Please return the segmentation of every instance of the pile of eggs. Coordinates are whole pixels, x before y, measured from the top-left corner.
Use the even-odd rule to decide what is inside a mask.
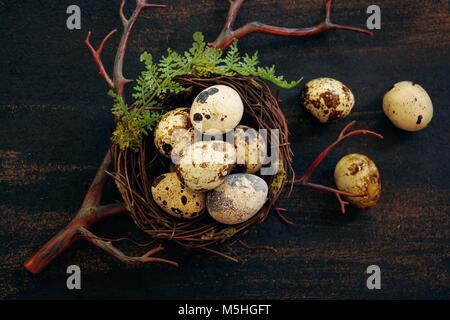
[[[261,169],[266,155],[267,145],[265,139],[253,128],[240,124],[244,113],[244,106],[240,95],[233,88],[223,85],[216,85],[205,89],[196,96],[190,108],[178,108],[165,113],[154,130],[154,144],[162,155],[172,160],[174,171],[163,174],[155,178],[151,187],[152,196],[157,205],[165,212],[174,217],[182,219],[193,219],[208,212],[213,219],[222,224],[232,225],[244,222],[253,217],[263,206],[267,200],[268,186],[264,180],[255,174]],[[232,139],[223,140],[223,135],[232,132]],[[235,169],[240,169],[244,173],[231,173]]]
[[[433,116],[433,104],[427,92],[419,85],[410,81],[402,81],[395,84],[385,95],[383,99],[383,111],[393,125],[403,130],[412,132],[419,131],[427,127]],[[359,208],[366,208],[374,206],[380,198],[381,190],[380,174],[374,162],[367,156],[360,154],[347,154],[337,163],[334,174],[335,182],[339,190],[352,193],[359,196],[353,197],[347,197],[348,201]],[[306,84],[302,92],[302,101],[305,108],[322,123],[338,120],[349,115],[353,108],[355,103],[354,95],[346,85],[336,79],[328,78],[316,78]]]

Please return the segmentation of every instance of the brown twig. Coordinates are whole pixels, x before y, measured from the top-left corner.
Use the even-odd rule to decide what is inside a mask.
[[[101,55],[103,51],[104,47],[109,39],[117,32],[117,29],[114,29],[105,37],[98,48],[99,49],[94,49],[90,41],[91,34],[90,30],[88,33],[85,39],[85,43],[91,53],[95,63],[97,64],[99,71],[100,75],[111,88],[114,88],[114,84],[110,77],[106,71],[102,61],[101,59]]]
[[[51,239],[29,259],[24,263],[24,267],[29,271],[34,274],[41,272],[47,265],[68,248],[78,239],[78,233],[81,228],[88,228],[97,222],[107,217],[120,214],[127,212],[127,209],[121,204],[112,204],[103,206],[99,206],[101,198],[101,191],[108,177],[104,173],[104,167],[109,165],[112,160],[110,151],[108,152],[103,161],[85,198],[81,207],[73,220],[67,226]]]
[[[367,134],[378,138],[383,139],[382,135],[372,131],[362,129],[349,131],[349,129],[353,127],[356,121],[352,121],[343,128],[340,133],[336,141],[332,143],[320,153],[308,168],[305,173],[302,177],[293,181],[293,184],[308,187],[327,192],[333,193],[339,201],[342,213],[345,213],[345,206],[349,203],[342,200],[341,196],[350,196],[354,197],[363,196],[365,195],[357,195],[332,188],[325,186],[317,184],[311,183],[309,181],[312,175],[317,168],[334,147],[335,147],[342,141],[357,135],[362,135]]]
[[[136,0],[136,7],[131,16],[127,19],[125,16],[123,11],[125,6],[126,0],[122,0],[119,11],[119,15],[122,22],[123,28],[123,32],[119,44],[115,59],[114,66],[114,70],[113,77],[114,87],[118,95],[124,98],[124,89],[125,85],[134,81],[124,77],[123,72],[123,68],[124,60],[130,37],[136,22],[144,9],[153,8],[162,8],[166,5],[155,4],[151,4],[146,0]]]
[[[138,257],[131,257],[126,255],[120,250],[113,245],[111,241],[106,241],[98,237],[84,227],[80,227],[77,231],[80,238],[85,240],[96,246],[109,253],[119,260],[127,264],[141,264],[154,262],[165,263],[176,267],[180,266],[176,262],[162,258],[154,257],[152,256],[164,249],[161,245],[157,247],[150,250],[143,255]]]
[[[235,40],[254,33],[262,33],[277,36],[303,38],[313,36],[332,30],[344,30],[362,33],[372,37],[373,33],[369,30],[352,26],[336,24],[331,21],[331,14],[332,0],[326,0],[325,18],[318,24],[312,27],[298,28],[288,28],[269,25],[256,21],[250,22],[237,29],[233,30],[237,15],[245,0],[229,0],[230,4],[228,13],[225,24],[221,32],[215,41],[209,44],[210,46],[223,50],[230,46],[233,42]]]
[[[109,176],[107,173],[112,164],[112,158],[111,149],[108,150],[92,182],[77,214],[69,224],[55,236],[51,239],[29,259],[24,263],[24,267],[32,273],[36,274],[40,272],[52,261],[80,238],[84,238],[112,254],[123,262],[129,263],[162,262],[177,265],[175,262],[150,256],[163,249],[160,247],[152,250],[142,257],[129,257],[125,255],[119,250],[113,247],[110,243],[95,236],[87,230],[95,223],[106,217],[127,212],[127,209],[121,204],[116,204],[100,206],[101,199],[105,185]],[[113,73],[113,80],[107,73],[101,58],[101,55],[107,42],[116,32],[116,30],[111,31],[103,40],[96,50],[90,42],[91,31],[87,33],[85,43],[91,53],[94,60],[99,69],[99,73],[109,86],[115,90],[124,99],[124,88],[127,83],[132,82],[123,76],[123,64],[124,58],[130,37],[134,26],[142,11],[147,8],[156,7],[164,7],[164,5],[149,4],[146,0],[136,0],[136,7],[129,19],[125,18],[123,11],[126,1],[122,0],[120,7],[119,14],[124,29],[122,35],[116,55]],[[88,233],[91,237],[85,237]]]
[[[289,225],[294,225],[294,222],[292,221],[283,214],[288,211],[286,210],[288,209],[282,208],[277,207],[276,209],[275,207],[275,211],[280,219],[285,223]]]

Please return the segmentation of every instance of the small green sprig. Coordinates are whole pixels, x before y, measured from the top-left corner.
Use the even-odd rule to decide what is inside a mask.
[[[143,135],[147,135],[148,133],[156,124],[161,119],[161,113],[156,111],[143,108],[129,107],[118,94],[111,90],[110,89],[109,94],[113,99],[114,103],[112,110],[113,115],[119,120],[112,137],[113,142],[117,144],[123,150],[127,149],[138,150]]]
[[[246,54],[241,56],[238,49],[236,40],[225,54],[217,48],[211,48],[207,46],[202,33],[196,32],[193,36],[194,41],[191,48],[182,54],[169,49],[159,62],[155,62],[151,54],[146,52],[141,55],[140,60],[146,67],[137,80],[132,95],[135,101],[130,108],[121,97],[113,92],[110,93],[114,100],[113,114],[120,120],[113,134],[113,141],[123,149],[130,148],[134,150],[138,149],[143,135],[147,135],[152,128],[160,119],[162,113],[147,108],[162,106],[165,95],[181,93],[185,89],[176,79],[183,76],[205,77],[222,76],[232,77],[238,75],[256,77],[272,83],[281,88],[289,89],[299,84],[302,79],[287,82],[282,75],[277,76],[275,72],[275,66],[267,67],[261,67],[257,52],[250,56]]]

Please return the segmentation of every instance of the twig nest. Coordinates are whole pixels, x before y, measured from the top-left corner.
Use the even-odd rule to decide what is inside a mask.
[[[236,127],[234,134],[234,143],[236,150],[236,154],[237,158],[236,162],[238,167],[242,167],[245,172],[253,174],[258,172],[261,168],[263,164],[267,151],[267,145],[265,140],[263,136],[256,130],[250,127],[244,125],[240,125]]]
[[[221,85],[214,85],[200,92],[195,99],[191,107],[190,116],[191,121],[195,128],[201,132],[211,135],[222,134],[236,127],[242,119],[244,108],[242,100],[238,92],[229,86]]]
[[[347,197],[350,203],[360,208],[366,208],[375,206],[381,195],[381,181],[379,172],[374,162],[368,157],[364,155],[355,153],[344,156],[337,164],[334,173],[335,182],[339,190],[351,193],[359,196],[351,197]]]
[[[395,84],[390,91],[386,93],[383,99],[383,110],[386,115],[395,126],[403,130],[410,131],[418,131],[423,129],[428,126],[433,116],[433,107],[431,99],[425,90],[418,84],[408,81],[403,81]]]
[[[217,221],[224,224],[231,225],[238,224],[246,221],[253,217],[263,206],[266,201],[268,192],[268,185],[263,179],[257,176],[249,174],[233,174],[226,177],[224,183],[217,188],[208,193],[206,203],[209,214]]]
[[[154,132],[154,143],[160,153],[166,157],[170,157],[171,153],[180,137],[185,134],[186,130],[192,127],[189,116],[189,108],[178,108],[168,112],[163,115],[161,119],[156,126]]]
[[[313,116],[317,118],[320,122],[324,123],[346,117],[351,111],[355,103],[353,94],[349,88],[340,81],[330,78],[318,78],[310,81],[306,84],[303,93],[303,102],[306,109],[310,111]]]
[[[151,192],[154,200],[163,211],[175,217],[180,218],[191,219],[197,217],[203,213],[205,208],[205,193],[194,191],[187,188],[183,185],[175,172],[171,172],[159,176],[155,179],[151,187]]]
[[[176,171],[183,184],[189,188],[196,191],[207,191],[215,188],[222,184],[223,180],[231,171],[236,160],[236,153],[233,145],[223,141],[198,141],[182,149],[180,153],[179,161],[176,165]]]

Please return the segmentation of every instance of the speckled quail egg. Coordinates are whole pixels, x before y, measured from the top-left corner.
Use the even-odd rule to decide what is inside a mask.
[[[317,78],[310,81],[306,84],[302,94],[303,102],[306,109],[310,111],[312,115],[318,119],[322,123],[324,123],[346,117],[351,111],[355,103],[353,94],[349,88],[340,81],[330,78]]]
[[[433,104],[427,92],[418,84],[408,81],[403,81],[395,84],[390,91],[386,93],[383,99],[383,110],[386,115],[395,126],[406,131],[418,131],[423,129],[428,126],[433,116]]]
[[[154,130],[154,143],[160,153],[166,157],[170,157],[176,141],[180,135],[183,135],[185,131],[192,127],[189,116],[189,108],[178,108],[168,112],[163,115],[161,119],[156,126]]]
[[[194,191],[187,188],[183,185],[175,172],[169,172],[171,173],[166,173],[159,176],[155,179],[151,187],[151,192],[154,200],[163,211],[175,217],[189,219],[197,217],[203,213],[205,208],[205,193]]]
[[[238,125],[234,131],[234,143],[236,150],[236,167],[242,167],[243,170],[248,173],[256,173],[261,169],[267,152],[267,146],[263,135],[253,128],[243,125]]]
[[[231,171],[236,160],[236,153],[233,145],[223,141],[197,141],[180,151],[180,155],[179,162],[176,166],[177,174],[184,185],[193,190],[200,191],[205,191],[213,189],[222,184],[224,179]]]
[[[217,188],[207,193],[206,205],[209,213],[215,220],[223,224],[232,225],[244,222],[253,217],[263,206],[267,200],[268,186],[266,182],[261,178],[257,176],[249,174],[233,174],[226,177],[224,183]]]
[[[225,133],[235,128],[242,119],[244,108],[242,100],[238,92],[232,88],[224,85],[216,85],[205,89],[197,95],[191,107],[190,114],[190,118],[193,125],[200,132],[213,135]]]
[[[360,208],[366,208],[374,206],[380,198],[381,192],[381,185],[380,174],[375,164],[371,159],[364,155],[355,153],[344,156],[337,164],[334,173],[334,178],[338,189],[342,191],[349,192],[356,195],[362,195],[357,197],[347,197],[350,203]]]
[[[180,132],[180,134],[176,136],[176,140],[174,141],[173,148],[171,152],[171,159],[173,164],[179,163],[180,152],[188,146],[192,144],[196,141],[200,141],[201,139],[201,133],[199,133],[195,130],[196,129],[192,127],[187,130],[184,131],[184,133]]]

